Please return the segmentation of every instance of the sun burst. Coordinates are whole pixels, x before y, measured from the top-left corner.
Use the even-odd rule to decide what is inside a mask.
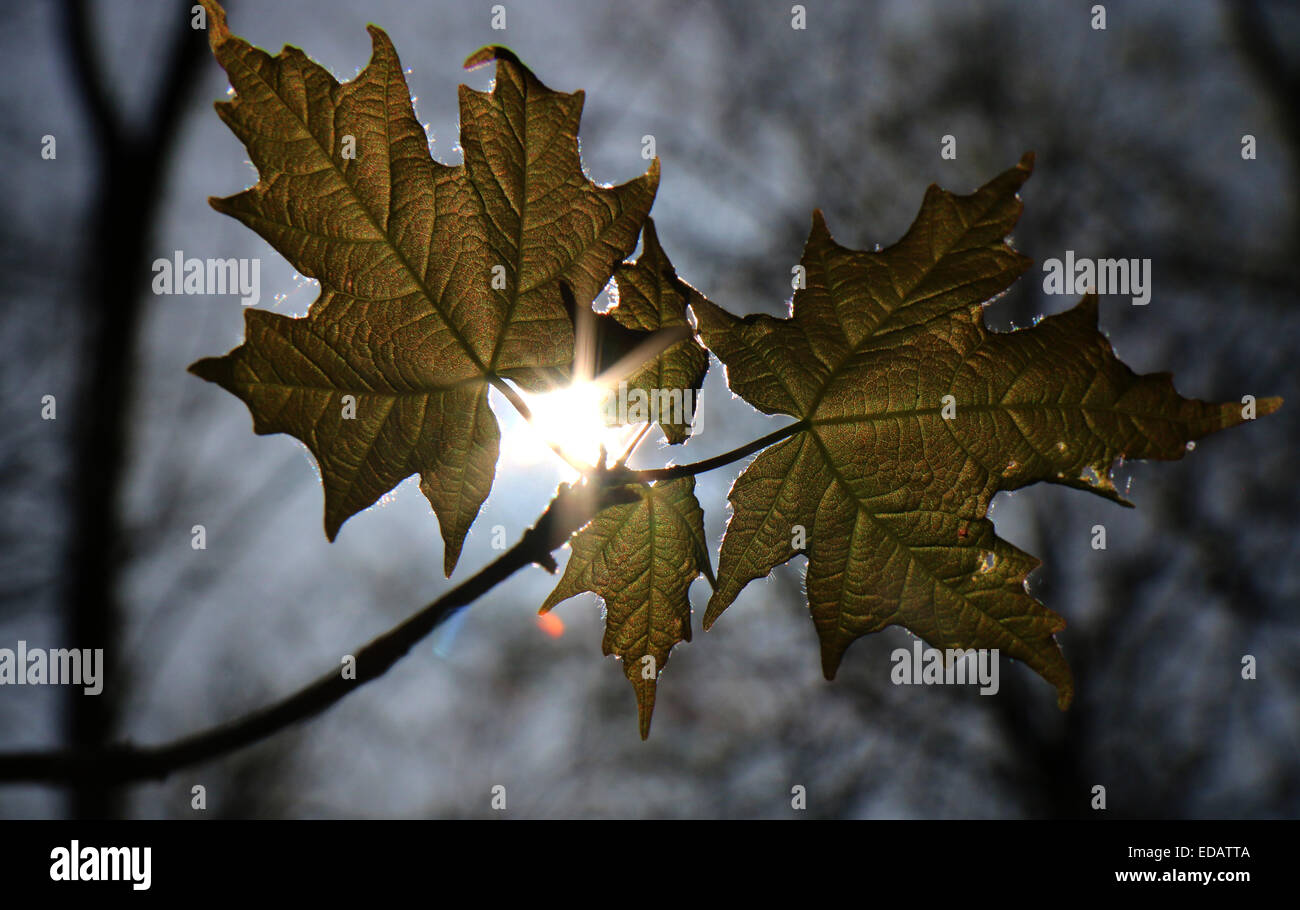
[[[581,381],[551,392],[527,396],[527,402],[532,414],[532,427],[547,444],[556,445],[573,458],[592,466],[599,460],[602,446],[612,459],[619,457],[635,435],[638,428],[614,425],[607,419],[610,392],[602,382]]]

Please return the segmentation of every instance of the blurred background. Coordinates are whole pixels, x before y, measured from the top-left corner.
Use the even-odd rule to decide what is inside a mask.
[[[488,817],[491,787],[505,785],[510,817],[791,817],[791,787],[806,786],[808,817],[1088,817],[1092,786],[1106,786],[1108,817],[1294,817],[1300,814],[1300,591],[1297,250],[1300,233],[1300,10],[1285,2],[1106,2],[1102,31],[1089,2],[806,2],[806,30],[792,29],[791,2],[505,2],[506,30],[492,30],[492,2],[230,0],[231,30],[271,52],[290,42],[345,80],[369,60],[368,21],[392,35],[438,160],[458,163],[456,84],[488,89],[492,68],[463,73],[460,62],[482,44],[507,43],[552,89],[587,91],[581,151],[593,180],[619,183],[643,172],[642,136],[654,135],[664,171],[653,217],[678,274],[731,311],[784,313],[812,208],[821,206],[838,241],[862,249],[899,238],[931,181],[967,193],[1034,149],[1038,157],[1015,242],[1037,265],[985,317],[1003,331],[1074,304],[1042,293],[1042,261],[1059,256],[1152,258],[1154,295],[1146,308],[1105,296],[1100,318],[1119,355],[1138,372],[1173,371],[1181,394],[1217,400],[1282,394],[1289,402],[1277,416],[1204,441],[1180,463],[1125,465],[1132,511],[1078,491],[1041,485],[994,501],[998,533],[1043,560],[1030,590],[1068,620],[1060,641],[1078,682],[1075,706],[1061,714],[1045,681],[1005,661],[997,698],[968,687],[893,687],[888,654],[911,639],[897,628],[855,644],[834,683],[824,682],[802,588],[803,558],[750,586],[710,633],[698,631],[707,583],[694,585],[696,640],[675,650],[661,680],[651,740],[638,740],[633,693],[616,662],[600,656],[601,606],[591,594],[561,604],[562,635],[540,627],[534,613],[555,580],[536,567],[520,573],[438,631],[388,673],[319,717],[257,746],[153,783],[114,790],[0,784],[0,817]],[[496,482],[451,582],[444,578],[438,526],[413,477],[326,543],[320,485],[307,450],[289,436],[255,437],[244,404],[184,369],[241,341],[243,316],[238,297],[152,296],[150,262],[171,255],[261,258],[262,307],[301,316],[317,290],[257,236],[206,203],[256,182],[244,150],[211,110],[228,83],[190,23],[189,1],[4,4],[0,48],[11,75],[0,84],[3,316],[0,338],[0,647],[108,642],[109,681],[98,699],[56,687],[0,687],[0,750],[162,742],[231,718],[291,692],[491,560],[494,525],[513,541],[543,509],[566,470],[539,450],[502,400],[493,399],[505,436]],[[780,425],[732,398],[714,360],[692,440],[680,449],[644,444],[641,466],[719,454]],[[715,558],[739,463],[699,478]],[[55,395],[58,420],[41,420],[42,396]],[[1093,525],[1106,525],[1108,550],[1091,549]],[[206,813],[189,806],[195,784],[207,789]],[[1258,679],[1240,678],[1245,654],[1257,658]],[[191,549],[193,525],[206,526],[207,549]],[[956,160],[940,158],[942,136],[956,137]],[[57,159],[41,158],[42,136],[56,136]],[[1242,136],[1255,136],[1257,158],[1242,159]]]

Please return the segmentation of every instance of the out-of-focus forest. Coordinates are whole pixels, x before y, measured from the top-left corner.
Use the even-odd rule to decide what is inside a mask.
[[[808,817],[1088,817],[1093,786],[1105,785],[1109,817],[1294,817],[1300,815],[1300,590],[1297,252],[1300,216],[1300,9],[1283,2],[1106,2],[1103,31],[1089,2],[806,2],[806,29],[791,28],[791,2],[507,2],[505,31],[491,29],[493,3],[229,0],[231,30],[271,52],[292,43],[345,80],[369,60],[368,21],[392,35],[438,160],[458,162],[456,84],[487,89],[492,68],[465,73],[459,64],[482,44],[507,44],[553,89],[586,89],[581,154],[593,180],[614,184],[643,172],[642,137],[653,134],[664,172],[653,214],[664,247],[683,278],[731,311],[783,314],[812,209],[821,206],[837,241],[863,249],[899,238],[931,181],[967,193],[1034,149],[1038,158],[1014,241],[1037,265],[985,317],[1003,331],[1075,302],[1043,293],[1041,262],[1065,255],[1152,259],[1151,304],[1103,296],[1101,321],[1119,355],[1138,372],[1172,371],[1181,394],[1216,400],[1280,394],[1289,401],[1278,415],[1204,441],[1181,462],[1124,466],[1133,511],[1081,492],[1041,485],[995,500],[998,533],[1043,560],[1030,590],[1068,620],[1060,641],[1078,682],[1074,707],[1059,713],[1051,687],[1023,667],[1003,665],[1000,694],[981,698],[974,688],[891,686],[889,652],[911,641],[899,628],[856,643],[833,683],[824,681],[802,591],[802,557],[750,587],[708,634],[698,630],[708,584],[695,583],[695,641],[676,649],[661,681],[652,736],[639,741],[632,688],[600,649],[601,607],[591,594],[557,607],[564,634],[546,635],[534,614],[555,579],[531,567],[456,617],[387,674],[316,719],[248,749],[151,783],[116,789],[0,784],[0,817],[484,817],[499,783],[514,817],[791,817],[791,787],[806,786]],[[439,528],[413,477],[326,543],[320,485],[308,452],[289,436],[256,437],[241,402],[184,371],[198,357],[226,352],[243,337],[237,296],[153,296],[150,262],[171,255],[260,258],[262,307],[303,315],[317,291],[259,237],[206,204],[257,180],[244,150],[211,109],[228,87],[183,1],[6,4],[0,10],[3,55],[0,250],[0,647],[105,643],[110,677],[97,699],[56,687],[0,687],[0,750],[162,742],[247,712],[294,690],[495,557],[489,529],[502,524],[512,540],[531,524],[567,473],[497,397],[505,442],[495,485],[451,581],[443,578]],[[687,446],[643,445],[638,466],[695,460],[728,450],[777,426],[731,394],[715,359]],[[739,463],[698,478],[715,560]],[[56,396],[57,420],[40,418],[44,395]],[[190,808],[196,784],[207,788],[208,809]],[[1091,548],[1095,524],[1107,528],[1108,549]],[[1243,655],[1257,659],[1257,679],[1242,680]],[[57,158],[41,157],[43,136],[56,136]],[[956,138],[956,159],[940,157],[943,136]],[[197,524],[206,527],[206,550],[190,546]],[[1244,135],[1255,137],[1256,158],[1242,159]]]

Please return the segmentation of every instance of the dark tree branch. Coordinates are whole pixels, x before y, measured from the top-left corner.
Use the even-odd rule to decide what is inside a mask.
[[[122,126],[114,105],[109,96],[96,56],[92,40],[90,17],[85,0],[66,0],[63,9],[64,40],[67,48],[75,85],[97,134],[98,145],[103,150],[121,145]]]
[[[127,462],[127,437],[134,387],[134,361],[143,305],[142,280],[149,236],[159,198],[166,151],[173,141],[186,94],[194,84],[204,52],[202,32],[191,28],[188,16],[178,17],[159,90],[142,125],[127,124],[111,99],[95,50],[103,45],[85,0],[64,0],[62,29],[76,88],[91,124],[98,179],[89,207],[88,237],[77,316],[87,331],[69,411],[74,422],[68,498],[69,529],[64,560],[66,584],[62,595],[68,636],[77,648],[104,648],[106,674],[119,690],[125,678],[118,660],[119,609],[117,591],[123,546],[118,502]],[[110,742],[117,719],[116,700],[108,695],[87,698],[73,695],[68,714],[68,739],[74,752],[94,753]],[[117,816],[117,795],[107,788],[77,784],[72,791],[71,814],[77,817]]]
[[[96,749],[0,754],[0,781],[57,783],[72,782],[101,787],[149,779],[162,779],[175,770],[216,758],[260,741],[319,714],[367,682],[382,676],[437,626],[524,567],[536,563],[553,572],[557,568],[551,553],[603,508],[629,500],[626,491],[615,484],[616,474],[604,474],[592,482],[562,487],[535,525],[509,550],[464,583],[458,585],[397,626],[355,652],[356,679],[344,679],[341,666],[283,700],[230,722],[162,746],[138,747],[126,744]]]
[[[1295,185],[1300,186],[1300,112],[1296,100],[1300,95],[1300,65],[1288,60],[1274,33],[1258,0],[1240,0],[1229,4],[1229,10],[1243,56],[1265,89],[1276,111],[1287,142],[1292,165],[1292,178]],[[1300,220],[1296,220],[1294,228],[1300,234]]]
[[[364,684],[381,676],[448,617],[479,598],[524,567],[536,563],[553,573],[558,568],[551,554],[602,509],[634,498],[627,485],[691,475],[729,464],[807,428],[801,420],[729,452],[696,463],[646,471],[631,471],[621,465],[592,469],[578,486],[563,485],[537,523],[507,552],[479,572],[355,653],[355,679],[342,677],[342,669],[328,673],[287,698],[228,723],[165,745],[146,747],[128,745],[80,747],[55,752],[43,751],[0,754],[0,782],[69,783],[96,788],[148,779],[162,779],[175,770],[216,758],[256,743],[298,723],[313,718]]]

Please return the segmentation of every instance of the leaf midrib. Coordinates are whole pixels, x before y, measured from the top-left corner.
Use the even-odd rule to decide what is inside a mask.
[[[1104,413],[1146,420],[1155,420],[1173,423],[1183,422],[1179,416],[1126,410],[1110,406],[1066,403],[1062,404],[1032,403],[995,403],[963,405],[959,402],[956,406],[958,412],[991,413],[1007,413],[1015,411],[1078,411],[1092,413]],[[944,408],[940,407],[919,408],[822,418],[804,418],[812,426],[823,426],[865,423],[911,416],[939,416]]]
[[[858,498],[819,437],[813,432],[812,437],[833,478],[832,482],[838,484],[846,491],[848,499],[853,503],[858,513],[864,516],[880,533],[909,554],[912,563],[919,565],[934,582],[947,590],[961,602],[991,622],[1011,639],[1025,647],[1027,653],[1040,654],[1040,648],[1018,636],[1001,621],[972,602],[968,594],[955,588],[952,582],[936,573],[935,568],[915,554],[912,546],[899,538],[863,501]],[[907,626],[907,621],[903,617],[903,604],[901,595],[898,608],[888,617],[893,620],[885,625],[901,624]],[[837,611],[837,624],[843,611],[838,604],[831,604]],[[1029,595],[1023,595],[1038,606],[1045,606]],[[987,520],[985,515],[978,515],[978,519]],[[938,608],[932,601],[931,607]],[[950,546],[946,550],[957,549]]]
[[[902,299],[913,292],[956,247],[961,240],[969,235],[973,229],[990,210],[997,205],[1002,197],[995,197],[990,203],[979,211],[973,219],[963,225],[963,231],[954,237],[950,243],[928,263],[913,282],[899,295],[900,301],[898,306],[887,310],[884,317],[878,322],[855,344],[849,343],[849,338],[845,332],[846,351],[838,363],[829,371],[823,384],[806,410],[810,414],[814,413],[825,395],[827,390],[849,361],[869,342],[882,335],[887,335],[900,329],[892,329],[881,334],[877,331],[894,314],[927,298],[916,301]],[[827,255],[832,249],[819,252],[824,273],[829,277],[830,273]],[[838,322],[842,322],[835,296],[828,287],[828,294]],[[874,254],[886,259],[889,253],[897,248],[902,241],[902,238],[886,249]],[[949,311],[918,324],[919,327],[949,315]],[[995,249],[1000,248],[1009,250],[1005,233]],[[894,272],[891,266],[888,270],[892,279]],[[896,291],[900,289],[895,285]]]
[[[326,162],[372,226],[396,257],[426,301],[432,306],[457,342],[485,377],[491,374],[467,339],[442,308],[440,300],[432,293],[425,279],[419,275],[385,228],[381,227],[368,207],[358,195],[334,159],[330,151],[323,148],[306,123],[271,84],[254,68],[245,62],[242,55],[235,54],[231,58],[257,81],[261,83],[291,117],[300,124],[303,132],[317,150],[321,152]],[[385,155],[391,156],[391,146],[388,141],[389,79],[385,78],[383,94]],[[392,207],[391,157],[389,156],[389,207]],[[383,64],[386,77],[390,74],[386,60]],[[446,167],[430,157],[431,164]],[[331,117],[331,129],[335,125]],[[435,220],[437,215],[435,202]]]

